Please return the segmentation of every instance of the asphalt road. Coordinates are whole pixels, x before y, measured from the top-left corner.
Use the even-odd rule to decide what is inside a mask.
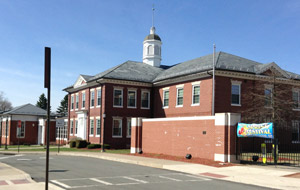
[[[192,190],[196,189],[207,190],[213,190],[224,189],[237,190],[241,189],[246,190],[269,189],[260,187],[206,178],[188,174],[166,170],[130,164],[85,157],[63,156],[51,155],[50,159],[49,176],[50,182],[65,189],[79,189],[88,190],[95,189],[112,190],[116,189],[133,190],[139,190],[143,189],[147,190],[151,190],[155,189],[160,190],[184,190]],[[22,170],[31,175],[34,180],[38,182],[45,181],[45,164],[46,162],[44,154],[6,155],[0,154],[0,161]]]

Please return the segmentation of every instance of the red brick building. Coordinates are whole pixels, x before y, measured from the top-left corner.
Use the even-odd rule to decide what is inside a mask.
[[[47,112],[44,110],[31,104],[26,104],[21,106],[16,107],[9,111],[4,112],[0,114],[0,137],[1,144],[14,145],[18,144],[18,142],[21,144],[30,144],[28,145],[37,144],[46,144],[46,125],[47,127],[46,120]],[[50,122],[50,140],[51,142],[55,141],[55,120]],[[18,121],[21,121],[21,127],[18,127]]]
[[[131,146],[133,152],[141,151],[156,153],[163,153],[182,156],[189,152],[200,157],[230,162],[235,154],[236,139],[235,126],[239,121],[256,122],[269,121],[275,107],[275,93],[280,85],[281,91],[286,93],[281,99],[287,103],[283,108],[289,110],[290,118],[285,119],[294,122],[290,141],[294,143],[300,143],[300,130],[299,126],[300,114],[300,76],[282,69],[275,63],[264,64],[226,53],[222,52],[205,56],[170,66],[161,65],[161,40],[152,27],[148,36],[144,39],[143,48],[143,62],[128,61],[94,76],[80,75],[74,85],[63,89],[69,93],[69,138],[80,137],[93,143],[108,144],[115,148],[127,148]],[[215,69],[213,82],[213,64]]]

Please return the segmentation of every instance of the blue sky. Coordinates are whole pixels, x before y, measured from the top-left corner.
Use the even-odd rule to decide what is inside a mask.
[[[171,65],[212,53],[213,46],[215,42],[218,51],[222,51],[263,63],[275,62],[283,69],[300,74],[300,0],[226,0],[159,0],[50,0],[0,0],[0,89],[14,106],[30,103],[35,104],[40,94],[48,92],[43,88],[44,66],[44,46],[52,47],[52,87],[51,102],[52,110],[55,111],[66,93],[61,89],[74,84],[79,74],[94,75],[128,60],[142,61],[142,43],[145,36],[149,34],[149,30],[152,24],[152,4],[155,3],[155,25],[157,34],[161,37],[163,43],[162,50],[162,64]]]

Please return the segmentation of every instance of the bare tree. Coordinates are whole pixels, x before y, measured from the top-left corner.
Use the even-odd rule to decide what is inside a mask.
[[[11,109],[12,109],[12,104],[8,99],[4,97],[4,94],[1,90],[0,92],[0,111],[7,111]]]

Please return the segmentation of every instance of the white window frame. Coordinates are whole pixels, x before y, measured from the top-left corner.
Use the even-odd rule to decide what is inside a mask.
[[[16,133],[16,137],[19,138],[25,138],[25,133],[26,129],[25,131],[26,127],[26,122],[25,121],[21,121],[21,128],[17,127]],[[22,136],[18,136],[19,131],[22,131],[22,128],[24,128],[24,135]]]
[[[169,88],[164,88],[163,91],[163,100],[162,105],[163,103],[163,109],[169,108],[170,100],[170,92]],[[167,92],[169,92],[168,102],[168,106],[165,106],[165,100],[164,102],[165,98],[165,92],[169,91]]]
[[[85,109],[85,105],[86,99],[85,92],[83,92],[82,95],[82,102],[81,109]]]
[[[77,137],[78,133],[78,119],[76,119],[75,122],[75,131],[74,133]]]
[[[128,117],[127,119],[126,126],[126,136],[127,138],[131,138],[131,131],[132,129],[131,118]],[[130,135],[129,132],[129,126],[128,125],[130,121]]]
[[[241,106],[242,105],[241,102],[241,87],[242,81],[233,81],[232,79],[231,84],[231,90],[230,88],[231,95],[230,97],[231,99],[230,98],[231,106]],[[239,86],[239,104],[233,103],[232,100],[232,88],[233,84],[235,86]]]
[[[118,108],[123,108],[123,88],[119,88],[115,87],[113,90],[113,107]],[[121,91],[121,105],[115,105],[115,91],[118,91],[116,90]]]
[[[176,107],[178,108],[179,107],[183,107],[184,101],[184,85],[177,85],[176,88]],[[178,105],[179,92],[178,94],[179,90],[182,90],[183,91],[182,100],[182,105]]]
[[[273,100],[273,85],[265,84],[264,93],[264,107],[267,108],[272,108]],[[266,99],[266,95],[265,92],[268,88],[269,89],[271,94],[270,93],[271,99],[270,106],[266,106],[265,103]]]
[[[74,121],[72,118],[70,121],[70,135],[74,136],[72,135],[74,135]]]
[[[135,89],[128,89],[127,92],[127,108],[137,108],[137,90]],[[132,106],[129,106],[129,92],[134,92],[135,93],[134,100],[134,104],[136,105]]]
[[[96,137],[100,137],[101,136],[101,118],[100,117],[96,117],[96,135],[95,133]],[[98,129],[97,131],[98,127],[97,129],[98,125],[98,119],[100,123],[100,128],[99,126],[100,130],[100,132],[98,135],[97,133]]]
[[[97,103],[96,107],[101,107],[102,97],[102,89],[101,88],[97,88]],[[100,94],[100,105],[98,99],[98,98]]]
[[[72,94],[71,97],[71,101],[70,110],[73,111],[74,109],[74,94]]]
[[[90,118],[89,132],[89,136],[92,137],[95,135],[95,121],[93,117]]]
[[[94,108],[95,106],[95,91],[96,90],[92,89],[90,91],[90,108]],[[94,105],[91,104],[94,103]]]
[[[293,106],[293,111],[300,111],[300,89],[293,89],[292,92],[292,101],[294,101],[293,98],[293,93],[297,93],[298,94],[297,98],[298,96],[298,106],[296,107]],[[294,105],[294,102],[293,103]]]
[[[76,93],[75,98],[75,110],[78,110],[79,106],[79,95],[80,94]]]
[[[200,95],[201,91],[200,86],[200,82],[196,82],[192,83],[192,102],[191,106],[199,106],[200,104]],[[194,102],[195,88],[194,90],[195,87],[199,87],[199,103],[194,103]]]
[[[122,138],[122,118],[120,117],[113,117],[112,128],[112,137],[115,138]],[[119,130],[120,128],[121,134],[119,135],[114,135],[114,122],[115,120],[119,120],[120,121],[119,126]]]
[[[142,90],[141,93],[141,109],[150,109],[150,91],[148,90]],[[148,94],[147,99],[148,97],[148,106],[147,107],[143,107],[143,103],[142,105],[143,102],[143,98],[142,100],[143,94],[143,93],[147,93]]]

